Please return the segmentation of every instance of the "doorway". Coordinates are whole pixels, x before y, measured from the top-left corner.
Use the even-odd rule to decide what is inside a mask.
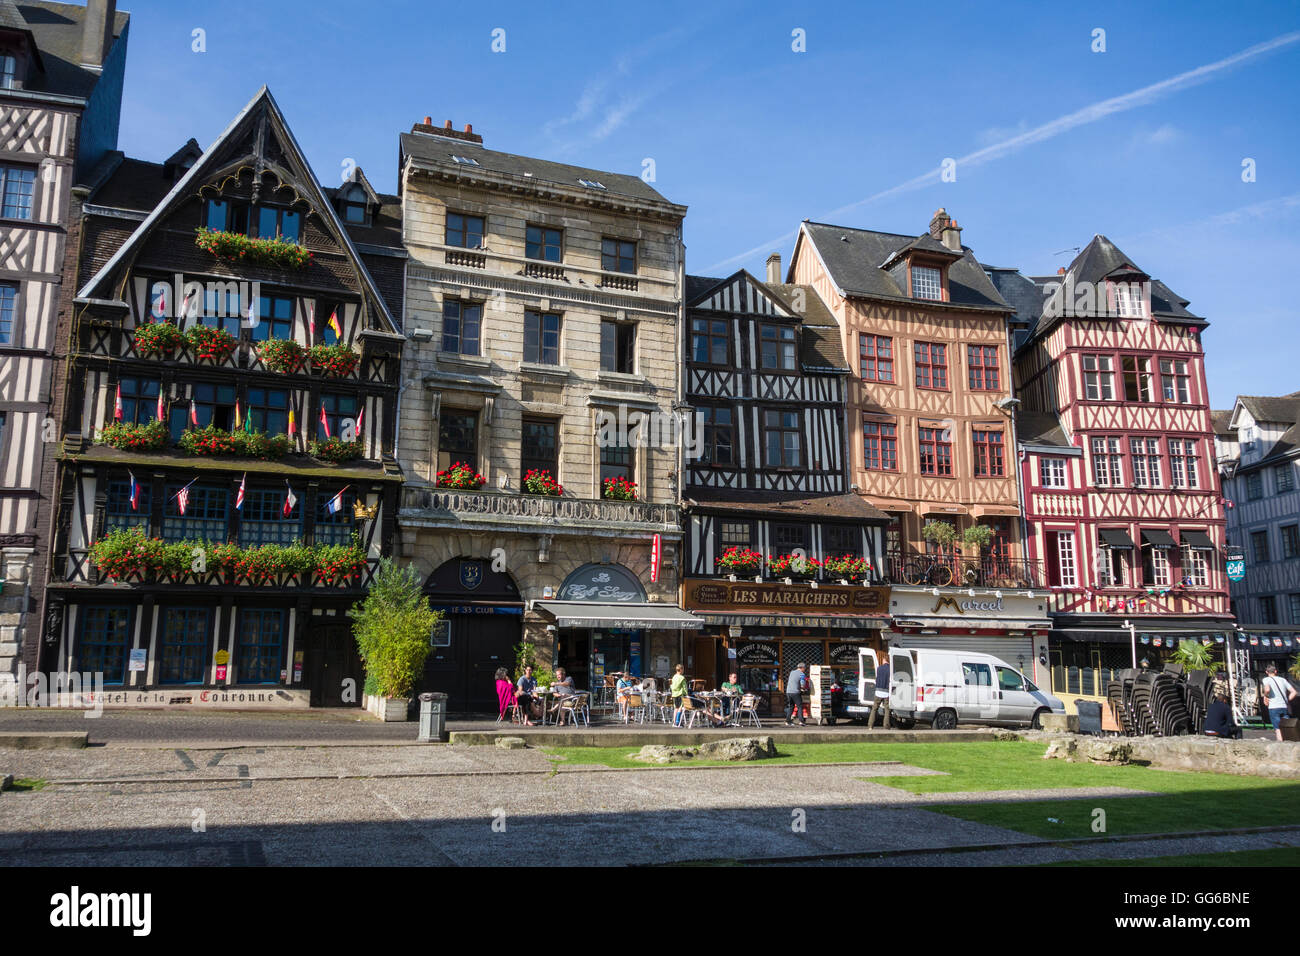
[[[312,706],[329,707],[360,707],[362,699],[364,672],[350,624],[318,623],[314,619],[309,626],[308,651],[311,663],[309,668],[310,702]]]
[[[505,614],[461,615],[449,614],[435,631],[419,690],[448,694],[447,709],[449,713],[496,713],[498,706],[495,683],[495,671],[502,666],[514,681],[515,647],[520,641],[520,617]]]

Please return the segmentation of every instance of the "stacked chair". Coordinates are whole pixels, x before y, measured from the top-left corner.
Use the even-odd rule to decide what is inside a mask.
[[[1179,665],[1168,665],[1162,672],[1122,669],[1106,687],[1107,701],[1125,735],[1173,736],[1198,733],[1203,723],[1212,688],[1212,679],[1209,671],[1192,671],[1185,674]]]

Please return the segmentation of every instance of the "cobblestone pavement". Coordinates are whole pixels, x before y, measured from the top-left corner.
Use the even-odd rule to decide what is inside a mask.
[[[433,744],[425,747],[254,747],[228,751],[117,747],[67,751],[0,751],[3,771],[53,781],[42,790],[0,794],[0,853],[13,864],[137,865],[263,864],[280,865],[436,864],[445,865],[647,864],[718,858],[743,859],[1002,845],[1026,840],[1022,834],[929,811],[927,805],[965,800],[1028,800],[1051,796],[1104,800],[1139,795],[1119,788],[917,795],[873,782],[874,777],[935,773],[895,763],[620,770],[557,763],[538,751]],[[1148,855],[1171,852],[1168,842]]]

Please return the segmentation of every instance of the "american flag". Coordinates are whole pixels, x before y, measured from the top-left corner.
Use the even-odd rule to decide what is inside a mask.
[[[242,510],[242,506],[244,502],[245,493],[246,473],[245,473],[241,480],[237,493],[236,501],[234,506],[236,510]]]
[[[291,514],[298,500],[291,487],[286,480],[287,492],[283,507],[283,516],[287,518]]]
[[[188,506],[189,490],[190,485],[187,485],[181,488],[176,497],[178,511],[181,516],[185,515]]]

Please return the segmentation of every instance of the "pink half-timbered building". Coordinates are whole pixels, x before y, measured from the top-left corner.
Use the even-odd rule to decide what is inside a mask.
[[[1209,322],[1187,310],[1187,301],[1147,274],[1104,236],[1096,236],[1067,269],[1052,277],[1026,277],[1013,270],[989,269],[993,282],[1031,326],[1016,348],[1014,373],[1022,405],[1018,427],[1027,555],[1045,563],[1053,626],[1047,649],[1054,694],[1100,698],[1113,671],[1145,661],[1154,668],[1185,639],[1221,644],[1232,626],[1223,558],[1225,539],[1224,502],[1214,461],[1213,435],[1201,337]]]

